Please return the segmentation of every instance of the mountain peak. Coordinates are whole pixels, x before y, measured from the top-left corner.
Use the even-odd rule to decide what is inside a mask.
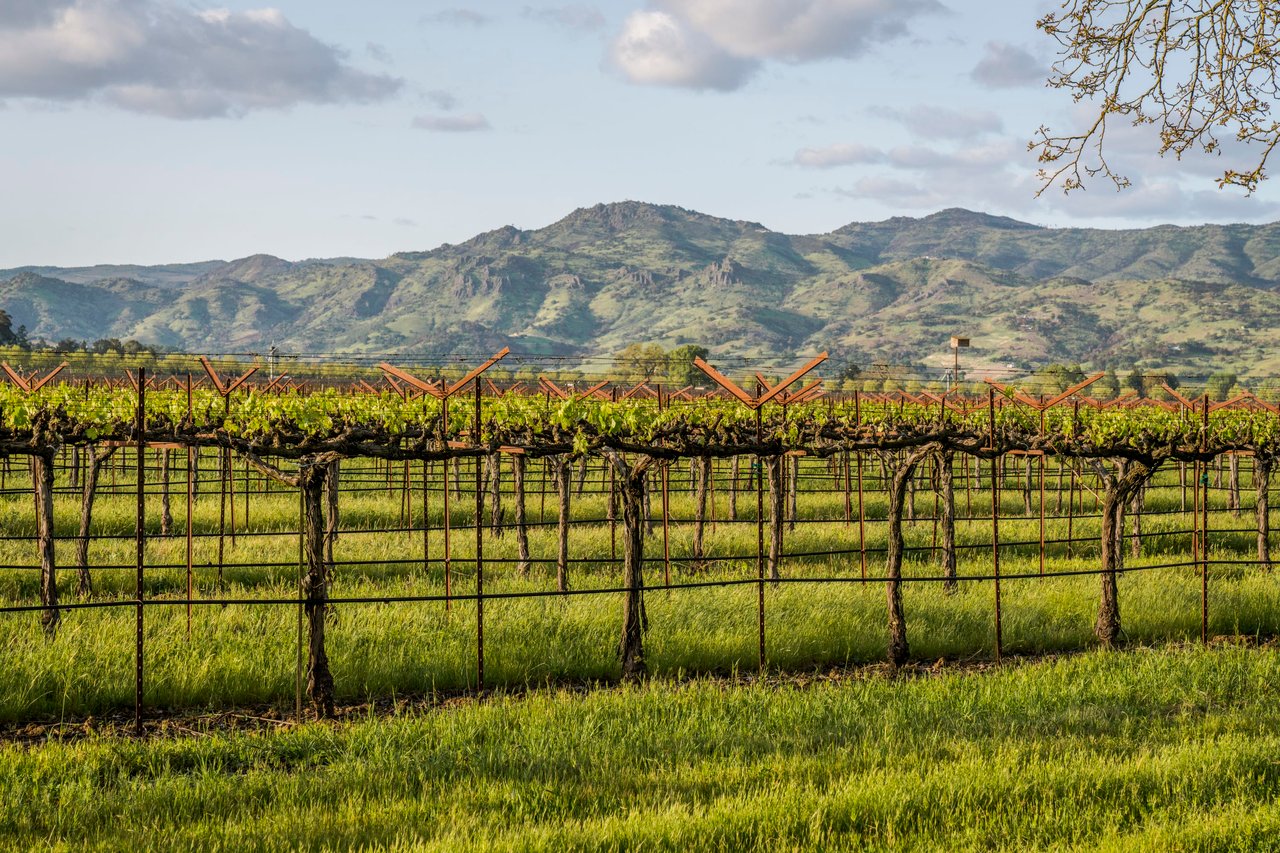
[[[1005,230],[1040,230],[1039,226],[1002,216],[973,211],[963,208],[954,207],[944,209],[919,219],[918,222],[942,225],[995,228]]]
[[[764,228],[758,223],[725,219],[678,206],[629,200],[618,202],[602,203],[589,207],[579,208],[549,227],[556,230],[591,228],[603,228],[611,232],[617,232],[636,227],[660,225],[682,225],[689,224],[746,226],[756,229]]]
[[[251,283],[270,275],[290,270],[294,266],[290,262],[270,254],[255,254],[246,257],[230,261],[200,276],[198,281],[221,280],[231,280],[246,283]]]

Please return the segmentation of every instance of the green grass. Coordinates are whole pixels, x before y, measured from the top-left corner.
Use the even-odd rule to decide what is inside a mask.
[[[79,741],[0,747],[0,846],[17,850],[282,850],[286,849],[455,850],[671,849],[676,850],[1280,850],[1280,653],[1271,648],[1165,649],[1087,654],[979,673],[961,672],[911,679],[871,678],[776,686],[713,681],[667,682],[580,694],[550,690],[345,723],[143,740],[91,735]]]
[[[146,611],[146,705],[167,710],[271,704],[291,708],[295,691],[298,625],[295,607],[240,604],[195,606],[189,635],[185,607],[153,605]],[[44,636],[33,613],[0,617],[0,722],[72,717],[133,708],[135,615],[128,608],[68,611],[56,639]],[[327,628],[327,643],[339,701],[354,702],[397,694],[464,690],[476,687],[475,603],[457,600],[448,611],[441,602],[339,604]],[[485,609],[486,685],[506,687],[617,679],[621,594],[488,600]],[[797,671],[880,662],[886,655],[884,587],[881,581],[885,528],[882,496],[867,499],[868,583],[766,585],[765,593],[767,656],[772,669]],[[648,593],[646,655],[651,671],[661,676],[755,670],[758,661],[757,587],[749,584]],[[1097,598],[1096,576],[1009,580],[1002,585],[1002,629],[1006,653],[1032,655],[1089,648]],[[918,660],[989,659],[995,643],[994,587],[978,580],[947,596],[937,583],[906,583],[904,597],[912,655]],[[343,534],[336,549],[337,560],[386,560],[386,565],[337,567],[330,594],[340,597],[439,595],[445,591],[442,565],[421,563],[421,533]],[[1122,617],[1130,641],[1176,641],[1199,637],[1200,581],[1193,567],[1125,574],[1120,580]],[[1215,634],[1280,634],[1280,587],[1268,573],[1243,565],[1214,567],[1210,574],[1210,631]],[[286,533],[226,542],[227,562],[225,594],[237,598],[291,598],[297,596],[297,537]],[[804,491],[800,501],[801,519],[830,519],[786,533],[787,553],[817,553],[858,549],[857,526],[844,524],[842,495]],[[673,562],[673,583],[755,578],[755,525],[719,523],[706,535],[710,554],[738,557],[697,572]],[[573,527],[571,545],[573,589],[617,586],[621,576],[607,525]],[[1007,492],[1003,506],[1001,568],[1005,574],[1038,574],[1039,522],[1024,515],[1020,495]],[[174,498],[176,536],[148,542],[147,597],[161,601],[185,598],[185,570],[153,567],[184,562],[183,505]],[[93,543],[92,564],[132,564],[133,498],[102,495],[95,513],[95,530],[123,536]],[[1189,517],[1176,513],[1144,517],[1143,553],[1130,567],[1185,561]],[[381,528],[399,526],[399,494],[376,490],[343,495],[341,517],[346,527]],[[475,589],[472,501],[454,501],[452,590],[465,596]],[[1087,571],[1096,567],[1097,520],[1078,517],[1071,530],[1088,540],[1068,555],[1065,544],[1049,544],[1047,572]],[[251,494],[251,530],[287,531],[298,523],[296,494]],[[859,554],[789,558],[781,569],[786,578],[859,578]],[[554,565],[538,562],[527,580],[515,576],[509,564],[486,568],[486,593],[554,590]],[[960,522],[961,559],[960,574],[990,575],[989,521]],[[196,596],[216,599],[216,539],[200,539],[196,548]],[[36,572],[0,569],[0,603],[37,601]],[[66,566],[79,511],[75,500],[58,498],[59,560]],[[131,597],[133,570],[95,571],[98,597]],[[1248,560],[1253,534],[1215,532],[1214,556]],[[10,497],[6,530],[31,532],[30,498]],[[206,491],[197,503],[194,530],[217,530],[218,500]],[[33,563],[31,543],[0,541],[0,564]],[[532,555],[546,559],[556,553],[553,525],[531,532]],[[493,540],[486,535],[487,558],[514,559],[515,535]],[[934,541],[931,521],[906,526],[907,544],[925,548]],[[686,523],[670,529],[672,555],[690,554],[692,529]],[[908,577],[937,574],[938,567],[917,550],[904,568]],[[578,517],[603,518],[603,499],[589,495],[573,502]],[[1163,488],[1150,494],[1150,510],[1176,509],[1178,490]],[[682,519],[693,513],[687,488],[672,488],[672,511]],[[958,508],[989,506],[989,492],[957,496]],[[1250,527],[1248,514],[1239,519],[1215,512],[1214,526]],[[1067,521],[1050,518],[1045,533],[1050,540],[1066,536]],[[649,557],[662,556],[661,527],[646,542]],[[932,511],[932,495],[921,489],[916,504],[922,516]],[[72,573],[62,571],[63,600],[74,600]],[[646,567],[649,584],[663,581],[661,560]],[[443,534],[431,533],[431,556],[443,555]],[[439,494],[432,496],[432,523],[441,524]],[[754,509],[754,496],[744,496],[739,508],[745,517]],[[153,496],[147,513],[155,530],[159,503]],[[723,519],[728,502],[721,484],[717,515]]]

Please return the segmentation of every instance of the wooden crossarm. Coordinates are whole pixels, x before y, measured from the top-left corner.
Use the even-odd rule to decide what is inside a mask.
[[[206,357],[200,356],[198,360],[214,385],[218,392],[224,396],[229,393],[221,378]]]
[[[1044,404],[1043,408],[1049,408],[1067,399],[1105,376],[1105,372],[1099,372],[1099,373],[1072,386],[1051,399]]]
[[[500,351],[480,365],[470,371],[455,383],[448,387],[446,394],[451,396],[466,385],[471,381],[508,355],[510,351],[508,347],[503,347]]]
[[[1252,401],[1266,410],[1274,414],[1280,414],[1280,407],[1266,402],[1251,392],[1245,392]]]
[[[7,362],[0,362],[0,367],[14,384],[22,390],[27,392],[31,391],[30,383],[17,371],[10,366]]]
[[[1163,389],[1183,405],[1192,411],[1196,410],[1196,404],[1179,393],[1167,384],[1162,382],[1160,387]]]
[[[570,395],[563,389],[562,389],[551,380],[544,377],[539,377],[539,382],[543,389],[552,395],[559,399],[567,399]]]
[[[988,378],[984,378],[983,381],[994,388],[1024,404],[1036,409],[1040,409],[1041,405],[1040,401],[1036,400],[1009,386],[1004,385]]]
[[[1099,402],[1099,408],[1104,409],[1118,406],[1130,399],[1136,397],[1136,391],[1130,391],[1110,401],[1103,402]]]
[[[641,382],[626,392],[620,399],[624,401],[641,392],[642,390],[652,392],[647,383],[645,382]]]
[[[823,352],[811,360],[772,389],[767,392],[756,401],[755,407],[761,406],[768,402],[822,363],[828,358],[828,353]]]
[[[605,380],[580,393],[573,397],[573,401],[580,401],[596,394],[595,393],[609,384],[609,380]]]
[[[815,392],[821,393],[821,387],[823,380],[819,378],[810,383],[791,395],[787,395],[786,400],[787,403],[795,403],[802,402],[806,399],[816,395]]]
[[[755,400],[735,383],[707,363],[700,357],[695,357],[694,364],[721,387],[749,407],[755,408],[757,404]]]
[[[446,396],[441,390],[439,382],[430,382],[422,380],[410,373],[384,362],[377,365],[384,373],[394,377],[420,391],[438,398]]]
[[[1209,409],[1211,413],[1219,410],[1249,399],[1253,396],[1246,392],[1228,400],[1212,404]]]
[[[955,403],[948,399],[946,394],[940,395],[925,390],[922,395],[959,414],[967,414],[967,407]]]

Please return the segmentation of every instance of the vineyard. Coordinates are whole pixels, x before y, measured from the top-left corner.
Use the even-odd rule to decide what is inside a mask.
[[[14,372],[0,391],[0,498],[7,508],[0,543],[0,630],[8,656],[0,680],[0,718],[9,723],[133,710],[140,729],[148,716],[188,708],[276,704],[331,717],[343,701],[536,684],[638,679],[649,673],[803,670],[856,663],[988,659],[1139,641],[1275,634],[1280,621],[1270,570],[1270,479],[1280,442],[1280,409],[1249,394],[1215,404],[1206,397],[1100,402],[1087,396],[1087,381],[1048,398],[992,383],[986,396],[905,393],[826,395],[808,376],[818,358],[784,380],[745,390],[700,361],[717,392],[605,383],[571,391],[545,379],[533,387],[498,386],[483,375],[501,353],[455,381],[430,380],[384,364],[385,381],[303,386],[253,376],[225,377],[206,362],[204,380],[135,372],[111,381],[64,381]]]

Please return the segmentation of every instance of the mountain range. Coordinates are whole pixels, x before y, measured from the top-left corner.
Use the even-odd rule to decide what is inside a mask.
[[[1203,372],[1228,368],[1244,375],[1280,375],[1280,224],[1108,230],[1049,228],[962,209],[848,225],[822,235],[786,235],[752,222],[723,219],[672,206],[623,201],[581,209],[542,229],[500,228],[461,243],[374,260],[343,258],[292,262],[270,256],[158,266],[30,267],[0,270],[0,307],[35,340],[122,338],[193,352],[261,352],[273,344],[286,353],[418,354],[477,353],[508,345],[516,352],[576,356],[610,354],[631,343],[701,344],[715,355],[787,360],[826,349],[839,361],[943,365],[950,362],[949,337],[955,333],[973,339],[964,361],[972,367],[1061,363]]]

